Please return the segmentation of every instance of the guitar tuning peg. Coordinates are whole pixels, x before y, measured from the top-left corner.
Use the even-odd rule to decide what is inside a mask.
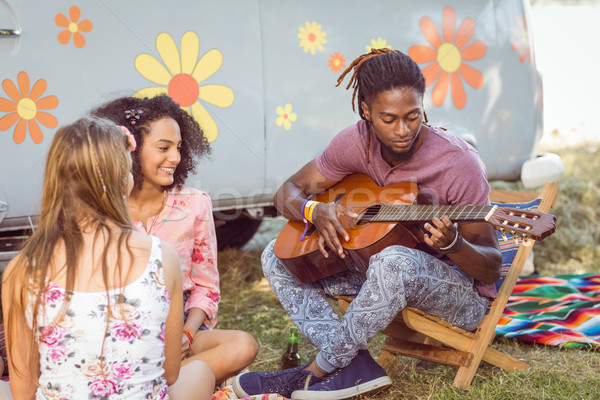
[[[519,245],[519,236],[513,235],[513,238],[516,245]]]
[[[522,244],[525,246],[532,246],[534,242],[534,240],[530,240],[532,239],[528,237],[526,238],[522,241]]]
[[[508,237],[507,237],[505,232],[503,231],[501,231],[502,237],[504,242],[507,242],[508,241]]]

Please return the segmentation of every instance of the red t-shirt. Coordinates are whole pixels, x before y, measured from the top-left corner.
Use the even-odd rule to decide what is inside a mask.
[[[424,143],[411,158],[393,167],[383,160],[381,153],[381,145],[373,132],[369,132],[365,121],[361,120],[338,133],[321,154],[316,159],[316,165],[321,174],[330,180],[339,181],[350,174],[367,174],[381,187],[402,182],[413,182],[418,185],[420,195],[425,194],[431,204],[442,205],[489,205],[489,187],[485,167],[477,151],[463,140],[439,128],[430,127]],[[498,294],[494,285],[487,285],[475,280],[475,286],[482,295],[493,298]],[[423,243],[419,248],[441,259],[456,268],[447,257],[443,257],[436,251]],[[367,160],[367,135],[370,135],[369,156]]]

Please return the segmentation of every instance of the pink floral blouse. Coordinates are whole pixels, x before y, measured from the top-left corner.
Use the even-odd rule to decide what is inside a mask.
[[[217,245],[211,199],[206,193],[183,185],[180,189],[174,188],[169,191],[167,201],[165,206],[158,216],[148,218],[145,229],[140,220],[133,220],[133,226],[137,231],[157,236],[169,243],[177,250],[179,257],[183,275],[183,293],[189,292],[189,297],[184,307],[185,312],[194,307],[204,310],[207,315],[204,325],[209,328],[213,328],[217,322],[217,311],[220,298],[219,277],[217,266]]]

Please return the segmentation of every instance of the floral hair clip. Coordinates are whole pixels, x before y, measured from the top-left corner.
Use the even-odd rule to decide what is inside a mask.
[[[125,135],[127,138],[127,151],[132,152],[136,150],[137,144],[135,139],[133,135],[127,128],[123,126],[119,126],[119,127]]]
[[[140,119],[140,115],[143,114],[143,110],[134,109],[130,109],[125,111],[124,110],[125,118],[128,119],[131,125],[135,125],[138,120]]]

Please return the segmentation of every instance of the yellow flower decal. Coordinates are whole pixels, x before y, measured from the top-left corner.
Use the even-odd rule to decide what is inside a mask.
[[[366,50],[368,54],[372,49],[379,49],[386,48],[391,49],[393,48],[389,45],[388,45],[386,40],[381,38],[381,37],[376,38],[378,39],[371,39],[371,44],[366,46]]]
[[[26,72],[20,72],[17,76],[18,90],[14,83],[10,80],[6,79],[2,82],[2,86],[5,92],[10,99],[0,98],[0,112],[9,112],[0,119],[0,130],[4,131],[7,130],[16,123],[13,136],[13,139],[18,145],[24,141],[28,129],[33,140],[37,145],[43,141],[43,135],[38,122],[49,128],[55,128],[58,123],[57,119],[52,115],[38,110],[49,110],[57,107],[58,103],[57,97],[53,95],[41,98],[47,87],[46,81],[42,79],[37,80],[31,89],[30,84],[30,80]]]
[[[282,126],[287,130],[291,129],[291,122],[296,121],[297,115],[291,112],[292,108],[291,104],[286,104],[284,109],[282,106],[277,107],[276,112],[279,116],[276,120],[277,126]]]
[[[217,49],[211,49],[199,58],[199,38],[195,32],[187,31],[181,39],[181,52],[178,51],[176,43],[168,33],[160,33],[156,40],[156,46],[163,63],[149,54],[139,54],[135,60],[135,67],[140,74],[150,81],[161,86],[145,88],[135,93],[134,97],[153,97],[160,94],[167,94],[196,120],[201,126],[208,141],[212,143],[218,136],[218,127],[212,116],[198,100],[204,101],[218,107],[225,108],[230,107],[234,101],[234,94],[232,89],[226,86],[218,84],[199,85],[221,68],[223,60],[222,53]]]
[[[317,49],[322,52],[324,50],[322,45],[328,42],[325,38],[326,32],[321,31],[322,26],[314,22],[310,23],[306,20],[305,27],[299,27],[300,32],[296,35],[301,40],[299,44],[300,47],[303,47],[305,53],[309,51],[314,55]]]

